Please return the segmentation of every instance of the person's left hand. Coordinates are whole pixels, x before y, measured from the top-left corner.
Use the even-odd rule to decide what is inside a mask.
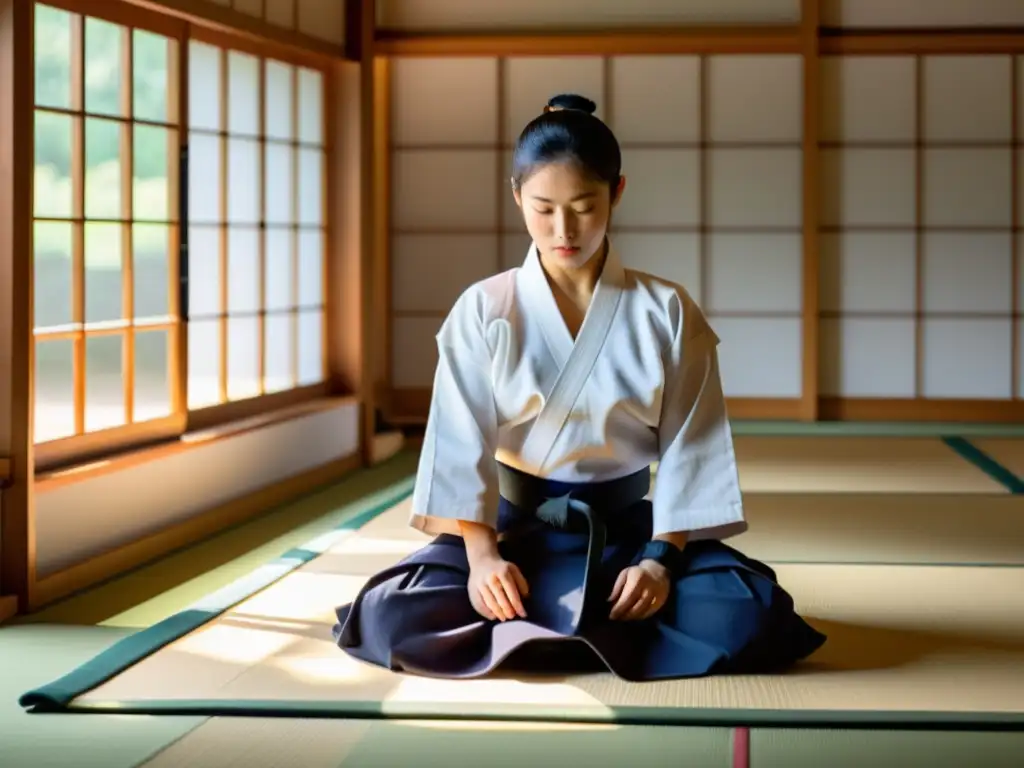
[[[669,594],[671,583],[668,570],[655,560],[645,560],[635,566],[628,567],[620,572],[608,601],[614,603],[609,617],[613,620],[644,620],[656,614],[664,606]]]

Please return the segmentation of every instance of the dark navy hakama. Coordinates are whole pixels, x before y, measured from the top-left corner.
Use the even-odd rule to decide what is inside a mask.
[[[485,675],[499,667],[557,672],[604,668],[624,679],[634,681],[779,671],[815,652],[826,639],[795,612],[792,597],[778,583],[773,569],[718,540],[697,540],[686,544],[666,605],[647,621],[609,620],[612,604],[608,599],[620,570],[631,565],[652,534],[649,469],[618,481],[584,484],[543,481],[501,466],[500,553],[520,568],[531,589],[524,603],[528,618],[500,621],[483,619],[471,606],[467,588],[469,568],[462,538],[444,533],[395,565],[371,576],[352,603],[338,607],[334,638],[340,649],[358,659],[399,672],[451,678],[471,678]]]

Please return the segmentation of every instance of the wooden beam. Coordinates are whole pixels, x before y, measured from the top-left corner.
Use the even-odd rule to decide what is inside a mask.
[[[689,27],[607,32],[513,32],[474,34],[469,32],[456,34],[379,32],[374,40],[377,55],[393,57],[438,56],[568,56],[751,53],[796,53],[801,51],[800,27],[791,25],[756,25],[739,27]]]
[[[373,106],[374,111],[373,180],[374,195],[373,204],[374,237],[373,246],[373,311],[372,342],[373,358],[372,385],[375,392],[390,386],[391,379],[393,334],[392,293],[391,169],[392,165],[391,127],[391,63],[387,58],[377,57],[374,61],[374,83]],[[375,407],[387,416],[387,402],[376,400]]]
[[[344,104],[335,109],[336,121],[344,121],[345,131],[341,138],[343,148],[337,162],[345,165],[342,177],[344,185],[337,202],[345,236],[345,276],[346,304],[344,325],[347,338],[344,357],[346,373],[361,401],[360,426],[360,445],[365,466],[373,463],[373,442],[376,418],[376,398],[373,384],[375,355],[373,262],[375,242],[374,200],[375,190],[374,167],[375,144],[374,79],[374,34],[376,11],[374,0],[345,0],[347,33],[350,39],[349,47],[359,51],[360,59],[355,68],[340,64],[337,70],[347,87],[343,88]]]
[[[819,227],[820,169],[819,158],[820,86],[819,25],[820,3],[816,0],[802,0],[801,43],[803,68],[802,177],[802,374],[800,420],[809,422],[817,420],[818,408],[820,356],[819,349]]]
[[[35,577],[35,544],[33,490],[34,461],[32,415],[33,404],[32,301],[32,241],[34,64],[32,58],[34,4],[20,0],[0,0],[0,371],[0,453],[9,459],[8,487],[4,488],[0,514],[0,596],[16,596],[21,610],[28,606]]]
[[[957,30],[953,29],[881,30],[852,31],[823,27],[820,31],[820,52],[826,55],[896,55],[1024,53],[1024,30]]]
[[[824,397],[820,399],[819,419],[826,421],[863,421],[1019,424],[1024,423],[1024,400],[916,399],[885,399]]]
[[[12,596],[0,596],[0,624],[18,614],[18,601],[16,597]]]

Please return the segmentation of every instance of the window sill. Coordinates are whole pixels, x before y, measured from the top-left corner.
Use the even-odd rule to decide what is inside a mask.
[[[109,473],[121,471],[130,467],[170,456],[221,440],[241,435],[318,412],[330,410],[359,402],[358,397],[351,395],[339,396],[325,396],[212,427],[193,431],[159,444],[125,452],[121,454],[53,470],[36,472],[35,478],[37,491],[42,492]],[[4,477],[2,463],[5,459],[0,459],[0,478]]]

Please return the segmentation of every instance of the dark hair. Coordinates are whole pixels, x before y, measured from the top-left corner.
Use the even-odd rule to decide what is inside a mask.
[[[541,166],[557,162],[570,162],[592,177],[609,185],[613,193],[621,178],[621,150],[617,139],[609,127],[595,115],[596,104],[585,97],[573,94],[562,94],[554,97],[548,102],[542,114],[531,121],[521,133],[514,152],[512,182],[516,191]]]

